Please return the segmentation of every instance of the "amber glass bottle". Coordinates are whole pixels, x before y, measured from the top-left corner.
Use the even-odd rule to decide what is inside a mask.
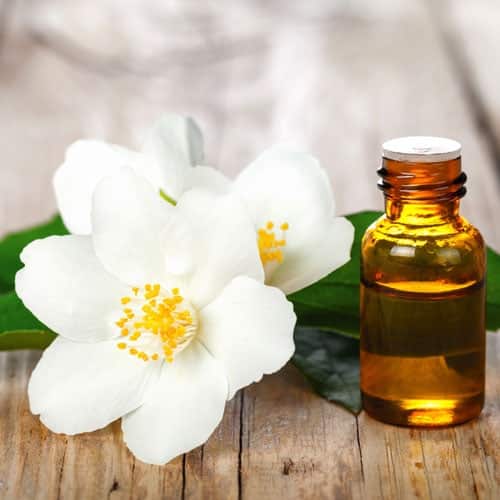
[[[364,410],[373,417],[387,423],[414,426],[436,426],[456,424],[478,416],[484,404],[485,352],[485,250],[480,232],[459,214],[459,200],[465,193],[465,174],[461,172],[460,144],[452,140],[429,137],[406,137],[384,143],[379,185],[385,196],[385,214],[366,231],[362,244],[361,274],[361,387]]]

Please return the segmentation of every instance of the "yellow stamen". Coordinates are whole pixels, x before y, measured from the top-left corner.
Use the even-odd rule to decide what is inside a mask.
[[[133,295],[138,298],[133,301],[129,296],[120,298],[121,304],[125,306],[122,310],[124,316],[115,323],[120,329],[122,336],[127,337],[128,342],[137,342],[140,338],[142,346],[146,345],[141,339],[146,338],[145,343],[155,335],[161,344],[161,352],[153,352],[140,350],[135,347],[129,346],[128,353],[146,361],[160,359],[162,349],[163,351],[163,358],[169,362],[173,361],[174,355],[190,338],[195,327],[192,311],[188,308],[180,306],[184,301],[184,297],[180,293],[179,288],[172,288],[169,293],[161,290],[161,285],[157,283],[152,284],[148,283],[142,287],[132,287]],[[116,345],[121,349],[126,349],[128,345],[124,342],[120,342]],[[134,322],[129,321],[134,317],[138,319]],[[147,337],[142,336],[148,333]]]
[[[267,264],[274,261],[279,264],[283,262],[284,258],[283,248],[286,246],[286,241],[284,234],[289,228],[288,222],[284,222],[280,225],[280,229],[282,232],[281,238],[278,239],[275,231],[273,231],[275,226],[273,222],[269,220],[266,224],[265,228],[260,228],[257,233],[258,239],[258,247],[262,263]]]

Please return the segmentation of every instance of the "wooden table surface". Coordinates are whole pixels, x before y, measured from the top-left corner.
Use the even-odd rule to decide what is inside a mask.
[[[205,131],[207,159],[232,176],[272,142],[292,141],[312,150],[330,172],[340,213],[382,207],[382,198],[375,186],[381,141],[394,136],[417,134],[450,136],[462,141],[469,193],[463,202],[463,213],[481,228],[489,244],[500,250],[500,175],[500,5],[497,0],[402,1],[264,0],[250,1],[70,0],[0,0],[0,229],[2,233],[44,220],[56,210],[51,184],[52,171],[61,163],[65,146],[77,138],[90,136],[132,146],[139,144],[142,132],[165,109],[194,115]],[[143,465],[126,450],[116,423],[96,433],[72,437],[51,434],[29,412],[25,388],[39,352],[0,353],[0,499],[120,499],[169,498],[260,499],[373,498],[500,499],[500,341],[491,333],[488,338],[487,404],[480,419],[462,426],[441,430],[420,431],[381,425],[362,413],[358,418],[315,395],[292,365],[237,394],[227,405],[224,421],[205,445],[162,467]]]

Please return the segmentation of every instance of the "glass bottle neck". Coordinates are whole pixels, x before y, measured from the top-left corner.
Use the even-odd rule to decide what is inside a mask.
[[[436,203],[415,203],[386,198],[385,203],[385,211],[388,218],[393,221],[415,226],[425,226],[436,225],[450,222],[450,220],[459,216],[459,207],[460,203],[458,199],[446,202]]]
[[[415,163],[392,160],[383,157],[383,163],[378,172],[381,178],[378,186],[384,191],[386,216],[391,220],[405,224],[417,226],[427,226],[448,223],[459,215],[459,201],[466,191],[464,185],[466,178],[465,174],[461,171],[461,158],[441,162],[427,163]]]

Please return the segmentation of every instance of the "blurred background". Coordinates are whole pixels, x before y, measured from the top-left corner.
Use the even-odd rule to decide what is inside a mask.
[[[500,2],[496,0],[433,0],[414,2],[394,0],[151,0],[0,0],[0,229],[1,233],[43,220],[56,211],[51,184],[52,174],[62,161],[66,146],[79,137],[93,137],[138,148],[144,132],[163,111],[173,111],[193,116],[204,130],[207,162],[233,176],[273,142],[293,142],[317,155],[330,174],[340,214],[384,206],[376,185],[381,142],[396,136],[421,134],[449,136],[462,142],[469,193],[463,202],[464,213],[481,228],[490,245],[500,250],[500,181]]]

